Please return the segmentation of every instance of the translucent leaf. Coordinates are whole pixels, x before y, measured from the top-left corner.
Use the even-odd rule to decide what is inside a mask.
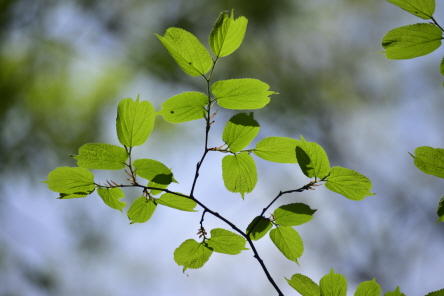
[[[168,28],[163,37],[157,34],[155,34],[161,42],[185,73],[193,77],[206,74],[211,69],[213,62],[211,56],[207,50],[198,39],[198,38],[188,31],[178,28]]]
[[[438,205],[437,212],[438,217],[439,217],[437,221],[436,222],[436,223],[440,222],[444,222],[444,195],[440,200]]]
[[[60,167],[55,169],[48,174],[48,180],[41,182],[43,183],[47,183],[50,190],[64,194],[64,196],[61,195],[60,198],[72,198],[75,196],[67,197],[73,194],[80,195],[77,197],[83,197],[91,193],[95,190],[94,176],[88,169],[77,167]]]
[[[316,143],[312,142],[307,142],[301,135],[301,140],[300,145],[296,147],[296,157],[302,171],[307,177],[311,178],[315,177],[321,179],[325,177],[329,174],[330,170],[330,166],[328,158],[326,153],[322,147]]]
[[[427,146],[423,146],[415,149],[415,155],[411,155],[414,159],[414,163],[417,167],[419,169],[423,172],[437,177],[444,178],[444,149],[440,148],[434,148]]]
[[[177,264],[183,267],[183,271],[189,268],[193,269],[197,269],[202,267],[209,259],[213,251],[207,247],[204,243],[199,243],[192,239],[188,239],[179,246],[174,252],[174,259]]]
[[[234,155],[229,155],[225,156],[222,160],[223,179],[226,187],[229,191],[236,193],[240,193],[243,199],[245,193],[250,193],[254,188],[257,182],[257,172],[255,163],[252,157],[246,152],[242,152]]]
[[[139,98],[134,102],[130,97],[121,101],[118,106],[118,111],[116,123],[116,126],[118,138],[121,144],[127,147],[132,147],[144,144],[148,138],[154,126],[155,115],[155,111],[151,103],[147,101],[143,101],[139,102]]]
[[[309,222],[313,218],[313,214],[317,211],[311,209],[308,205],[301,203],[293,203],[291,204],[283,205],[275,210],[273,215],[275,219],[274,221],[278,224],[285,226],[295,226],[303,224]]]
[[[148,199],[148,198],[144,196],[141,196],[134,201],[129,209],[127,214],[129,219],[132,220],[130,224],[137,223],[143,223],[149,220],[153,214],[157,206],[153,199]]]
[[[334,273],[334,269],[331,269],[330,273],[324,276],[320,281],[320,285],[321,295],[326,296],[346,296],[347,292],[347,281],[345,277],[343,275]]]
[[[156,200],[157,204],[159,204],[183,211],[196,212],[198,211],[194,210],[195,206],[196,208],[197,203],[194,201],[192,199],[180,196],[170,193],[164,193],[160,198]]]
[[[428,19],[432,18],[433,15],[435,10],[435,0],[386,0],[389,2],[423,19]]]
[[[444,77],[444,58],[443,58],[440,65],[440,72]]]
[[[289,285],[292,287],[303,296],[317,296],[321,295],[319,286],[306,276],[301,274],[294,274],[290,280],[286,279]]]
[[[326,183],[325,184],[326,188],[332,191],[340,194],[351,200],[362,200],[367,196],[371,196],[376,194],[370,192],[372,185],[371,181],[363,175],[355,171],[346,168],[338,167],[332,167]]]
[[[60,199],[66,199],[79,198],[83,198],[90,194],[91,193],[71,193],[73,194],[60,193],[59,197],[57,198]]]
[[[211,238],[206,241],[207,247],[211,249],[215,252],[227,254],[231,255],[235,255],[239,254],[243,250],[248,250],[248,248],[245,248],[246,240],[245,238],[230,231],[221,228],[211,229]]]
[[[166,100],[162,105],[162,110],[158,111],[158,115],[162,115],[165,120],[172,123],[178,123],[190,121],[199,119],[203,118],[206,112],[205,107],[208,103],[208,97],[204,94],[200,92],[185,92],[172,97]]]
[[[444,294],[444,289],[440,289],[442,290],[435,291],[427,294],[426,296],[443,296]]]
[[[269,85],[256,79],[248,79],[235,79],[219,81],[215,82],[212,86],[212,91],[214,96],[217,100],[219,105],[224,108],[237,110],[248,109],[258,109],[262,108],[269,103],[270,99],[269,96],[277,93],[267,90],[269,89]]]
[[[148,159],[138,159],[133,162],[133,165],[136,170],[136,174],[141,177],[150,181],[148,187],[167,188],[169,184],[173,182],[178,182],[174,178],[172,171],[168,168],[162,163],[156,160]],[[151,193],[154,195],[161,193],[163,191],[157,190],[151,190]]]
[[[383,295],[385,296],[405,296],[405,295],[403,292],[402,294],[398,285],[397,288],[392,292],[388,292]]]
[[[72,157],[77,160],[77,166],[88,169],[95,169],[116,170],[123,169],[125,165],[128,155],[125,149],[116,145],[96,143],[88,143],[80,147],[78,153],[80,154]]]
[[[222,136],[223,140],[228,146],[230,151],[234,153],[238,152],[245,148],[256,136],[261,128],[258,123],[254,118],[253,111],[249,115],[245,113],[240,113],[234,116],[228,121],[226,125]]]
[[[249,236],[252,240],[256,240],[255,241],[260,239],[271,229],[273,225],[270,219],[265,218],[261,216],[256,216],[253,220],[248,226],[246,232],[246,233],[250,233]],[[252,231],[251,230],[254,225],[254,227]],[[258,223],[256,221],[259,219]]]
[[[234,12],[232,9],[230,17],[227,12],[222,12],[214,25],[213,29],[209,37],[209,41],[212,52],[218,57],[223,57],[228,55],[234,52],[241,44],[245,35],[246,30],[248,21],[245,17],[242,16],[234,20]]]
[[[375,279],[371,280],[373,281],[366,281],[359,284],[354,295],[355,296],[380,296],[381,294],[381,286],[377,283]]]
[[[382,45],[386,51],[385,51],[387,59],[409,59],[429,54],[440,47],[443,38],[441,29],[433,24],[420,23],[397,28],[390,31],[382,38]]]
[[[107,205],[114,209],[116,209],[122,212],[122,209],[126,206],[125,202],[120,201],[120,199],[124,197],[124,193],[121,189],[116,187],[117,188],[108,188],[110,189],[103,188],[99,188],[98,187],[97,192],[104,202]]]
[[[303,242],[300,236],[296,230],[291,227],[283,226],[279,226],[279,227],[272,229],[269,234],[272,241],[285,257],[294,262],[298,263],[297,259],[301,257],[303,253],[304,249]]]
[[[263,159],[269,161],[280,163],[297,163],[295,151],[296,147],[300,144],[300,141],[295,139],[284,137],[268,137],[258,142],[254,150],[254,154]]]

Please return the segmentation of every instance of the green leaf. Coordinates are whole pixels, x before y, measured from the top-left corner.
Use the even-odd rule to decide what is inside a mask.
[[[129,219],[132,220],[130,224],[137,223],[143,223],[149,220],[153,214],[157,206],[153,199],[148,199],[148,198],[144,196],[141,196],[134,201],[129,209],[127,214]]]
[[[222,12],[214,25],[213,29],[209,37],[209,41],[212,52],[218,57],[222,57],[227,56],[235,51],[241,44],[245,35],[246,30],[248,21],[245,17],[242,16],[234,20],[234,10],[231,11],[231,16],[229,16],[227,12]]]
[[[435,222],[437,223],[441,221],[442,222],[444,222],[444,195],[440,200],[438,205],[437,212],[438,217],[439,217],[437,221]]]
[[[178,123],[190,121],[199,119],[204,118],[206,112],[205,107],[208,103],[208,97],[204,94],[200,92],[185,92],[172,97],[166,100],[162,105],[162,109],[157,114],[163,116],[164,120],[173,123]]]
[[[419,169],[423,172],[437,177],[444,178],[444,149],[440,148],[434,148],[427,146],[422,146],[415,149],[415,155],[411,155],[414,159],[414,163],[417,167]]]
[[[375,279],[371,280],[373,281],[366,281],[359,284],[354,295],[355,296],[380,296],[381,294],[381,286],[377,283]]]
[[[319,286],[306,276],[301,274],[294,274],[291,278],[290,280],[286,279],[289,285],[292,287],[303,296],[317,296],[321,295]]]
[[[303,242],[300,236],[296,230],[291,227],[283,226],[279,226],[279,227],[272,229],[269,234],[270,238],[283,255],[290,260],[298,263],[297,259],[301,257],[303,253],[304,249]]]
[[[212,86],[212,91],[215,98],[218,102],[219,106],[229,109],[241,110],[244,109],[258,109],[262,108],[269,103],[270,99],[269,96],[277,93],[267,90],[269,89],[269,85],[256,79],[248,79],[235,79],[219,81],[215,82]]]
[[[382,38],[382,45],[386,51],[385,51],[387,59],[409,59],[429,54],[440,47],[443,38],[441,29],[433,24],[420,23],[420,24],[409,25],[391,30]]]
[[[273,215],[275,219],[274,221],[279,224],[285,226],[295,226],[303,224],[309,222],[313,218],[313,214],[317,211],[311,209],[308,205],[301,203],[293,203],[291,204],[283,205],[275,210]]]
[[[110,189],[103,188],[99,188],[98,187],[97,192],[104,202],[107,205],[114,209],[116,209],[122,212],[122,210],[126,205],[126,203],[119,200],[120,199],[124,197],[124,193],[120,188],[114,187],[116,188],[108,188]]]
[[[64,198],[83,197],[91,193],[95,190],[94,176],[88,169],[77,167],[60,167],[55,169],[48,174],[48,180],[41,182],[43,183],[47,183],[48,188],[53,191],[65,194],[62,196],[61,194],[60,198]],[[72,194],[78,195],[80,196],[71,196]]]
[[[155,111],[151,103],[147,101],[143,101],[139,102],[139,96],[135,102],[130,98],[125,99],[120,102],[118,106],[118,111],[116,123],[116,126],[118,138],[121,144],[127,147],[132,147],[141,145],[145,143],[154,127],[155,115]]]
[[[253,111],[249,115],[245,113],[240,113],[234,116],[228,121],[226,125],[222,136],[223,140],[228,146],[230,151],[234,153],[238,152],[245,148],[256,136],[259,133],[260,127],[258,123],[254,118]]]
[[[355,171],[346,168],[338,167],[332,167],[326,183],[325,184],[326,188],[332,191],[340,194],[351,200],[362,200],[367,196],[371,196],[376,194],[370,192],[372,185],[371,181],[363,175]]]
[[[346,296],[347,290],[347,281],[346,279],[343,275],[339,274],[335,274],[333,268],[332,268],[329,274],[325,275],[320,281],[320,285],[321,295],[326,296]]]
[[[158,161],[150,159],[138,159],[133,162],[133,165],[136,170],[136,174],[141,177],[150,181],[148,185],[150,187],[164,188],[163,189],[167,188],[169,184],[173,182],[178,183],[174,178],[172,171],[168,168],[162,163]],[[155,195],[160,193],[164,191],[151,189],[151,194]]]
[[[57,198],[60,199],[66,199],[79,198],[83,198],[90,194],[91,193],[71,193],[73,194],[60,193],[59,197]]]
[[[426,296],[444,296],[444,289],[440,289],[442,290],[435,291],[427,294]]]
[[[312,142],[307,142],[301,135],[301,140],[300,145],[296,147],[296,157],[302,171],[307,177],[311,178],[315,177],[321,179],[325,177],[329,174],[330,170],[330,164],[326,153],[322,147],[316,143]]]
[[[444,77],[444,58],[443,58],[440,65],[440,72]]]
[[[177,264],[183,267],[183,271],[189,268],[193,269],[197,269],[202,267],[209,259],[213,251],[206,246],[205,247],[205,243],[199,243],[192,239],[188,239],[179,246],[174,252],[174,259]]]
[[[234,155],[229,155],[225,156],[222,160],[223,179],[226,187],[229,191],[236,193],[240,193],[243,199],[245,193],[250,193],[254,188],[257,182],[257,172],[255,163],[252,157],[246,152],[242,152]]]
[[[197,206],[197,204],[194,200],[181,196],[176,195],[171,193],[164,193],[161,197],[156,200],[157,204],[159,204],[176,209],[183,211],[196,212],[198,211],[193,209]]]
[[[253,219],[253,220],[248,226],[246,232],[252,240],[256,240],[255,241],[260,239],[271,229],[273,225],[270,219],[262,217],[263,216],[258,216]],[[253,226],[254,226],[253,230],[251,230]],[[255,221],[260,220],[257,222]]]
[[[125,149],[121,147],[109,144],[93,143],[88,143],[80,147],[78,153],[80,154],[72,157],[77,160],[77,166],[88,169],[95,169],[116,170],[123,169],[125,165],[128,155]]]
[[[435,0],[386,0],[389,2],[405,10],[414,15],[426,20],[432,18],[435,10]]]
[[[300,145],[300,141],[295,139],[284,137],[268,137],[258,142],[254,150],[254,154],[263,159],[269,161],[280,163],[297,163],[297,160],[295,152],[296,146]]]
[[[207,50],[198,39],[198,38],[188,31],[178,28],[168,28],[163,37],[157,34],[155,34],[161,42],[185,73],[193,77],[206,74],[211,68],[213,64],[212,58]]]
[[[221,228],[211,229],[211,238],[207,240],[207,247],[211,249],[215,252],[227,254],[231,255],[235,255],[239,254],[243,250],[248,250],[248,248],[245,248],[246,240],[245,238],[230,231]]]
[[[405,296],[405,295],[403,292],[402,294],[398,285],[397,288],[392,292],[388,292],[383,295],[385,296]]]

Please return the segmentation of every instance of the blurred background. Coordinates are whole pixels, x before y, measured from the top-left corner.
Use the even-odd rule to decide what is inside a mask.
[[[372,179],[375,195],[358,202],[349,200],[322,187],[312,191],[284,196],[270,209],[270,213],[278,206],[294,202],[303,202],[318,210],[311,222],[295,228],[304,239],[305,251],[299,266],[283,257],[268,238],[257,241],[257,248],[275,280],[285,295],[298,295],[284,280],[296,273],[306,274],[316,282],[332,268],[348,278],[350,296],[359,283],[376,278],[384,293],[399,287],[407,295],[423,295],[444,287],[442,274],[444,235],[444,224],[435,224],[437,203],[444,192],[443,180],[422,173],[415,167],[409,153],[419,146],[444,147],[443,120],[444,97],[439,66],[442,56],[442,48],[427,56],[408,61],[390,61],[382,53],[381,38],[392,28],[423,21],[385,1],[342,0],[330,1],[247,0],[179,1],[128,0],[124,1],[85,0],[69,1],[39,0],[1,0],[0,8],[0,295],[277,295],[249,250],[237,256],[214,254],[202,269],[183,271],[173,260],[173,252],[185,239],[196,238],[201,215],[159,207],[148,223],[131,225],[125,214],[107,207],[96,193],[84,199],[61,200],[42,183],[49,172],[58,166],[76,166],[71,157],[84,142],[118,143],[115,132],[116,106],[125,97],[148,99],[158,111],[164,99],[185,91],[205,91],[204,79],[186,76],[153,34],[163,35],[168,27],[181,27],[195,34],[208,48],[208,36],[220,12],[234,8],[236,17],[242,15],[249,19],[246,37],[239,50],[218,62],[213,80],[252,77],[268,83],[277,93],[266,108],[254,112],[262,128],[254,143],[268,136],[304,137],[323,146],[332,164],[356,170]],[[195,195],[204,203],[244,229],[281,190],[297,189],[310,181],[300,173],[298,165],[268,163],[257,158],[259,182],[255,190],[244,199],[225,190],[221,177],[221,153],[210,153],[202,168]],[[188,193],[203,146],[204,124],[203,120],[176,125],[168,124],[159,117],[152,135],[146,144],[135,149],[136,156],[158,160],[171,167],[179,183],[169,189]],[[220,146],[223,127],[235,111],[219,110],[211,131],[210,146]],[[96,182],[126,180],[125,173],[96,171]],[[204,224],[207,230],[217,227],[229,228],[215,218],[206,215]],[[444,7],[439,3],[434,18],[444,24]],[[141,194],[136,190],[126,190],[127,205]]]

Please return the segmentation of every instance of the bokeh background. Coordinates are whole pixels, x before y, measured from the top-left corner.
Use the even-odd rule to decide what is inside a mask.
[[[202,269],[183,271],[173,260],[173,252],[185,239],[197,237],[200,215],[160,207],[148,223],[131,225],[125,214],[105,206],[97,194],[76,200],[60,200],[41,183],[50,171],[59,166],[76,166],[71,157],[83,143],[100,142],[118,144],[115,133],[116,106],[121,99],[129,97],[152,101],[157,111],[167,98],[184,91],[205,91],[204,80],[185,75],[153,34],[163,34],[168,27],[180,27],[194,33],[205,45],[213,24],[221,11],[235,9],[235,16],[244,15],[249,21],[246,37],[240,49],[217,64],[214,80],[247,77],[262,79],[277,93],[267,107],[254,113],[262,128],[256,141],[269,136],[304,137],[323,146],[333,164],[356,170],[371,178],[376,195],[359,202],[348,200],[321,187],[313,191],[283,196],[274,206],[303,201],[318,210],[311,222],[297,227],[305,243],[305,252],[297,265],[283,257],[267,237],[258,242],[257,247],[273,277],[286,295],[298,295],[284,280],[296,273],[308,275],[316,282],[332,268],[347,277],[351,296],[358,283],[376,278],[384,292],[393,291],[398,284],[406,295],[422,295],[444,287],[443,266],[444,224],[435,224],[437,203],[444,193],[443,180],[422,173],[416,169],[409,154],[418,146],[444,147],[443,121],[444,97],[439,66],[443,53],[442,48],[427,56],[408,61],[390,61],[382,54],[381,39],[392,28],[423,21],[385,1],[342,0],[328,1],[251,0],[177,1],[130,0],[122,1],[86,0],[1,0],[0,8],[0,295],[276,295],[250,250],[236,256],[214,254]],[[220,153],[211,153],[204,164],[195,194],[203,202],[243,228],[282,190],[297,189],[308,182],[296,165],[273,164],[258,159],[259,185],[244,199],[226,190],[221,182]],[[196,163],[202,154],[204,128],[202,120],[173,126],[159,117],[152,135],[146,144],[136,149],[137,156],[156,159],[171,167],[179,183],[170,189],[189,193]],[[219,109],[210,139],[210,145],[219,147],[224,123],[236,112]],[[96,181],[123,180],[126,174],[119,172],[96,172]],[[204,223],[207,229],[227,226],[207,215]],[[444,24],[444,5],[438,2],[436,20]],[[128,206],[140,193],[136,190],[126,190]]]

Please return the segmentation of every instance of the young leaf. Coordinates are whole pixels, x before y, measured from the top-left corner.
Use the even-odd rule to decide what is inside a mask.
[[[346,168],[338,167],[332,167],[326,183],[325,182],[325,187],[330,190],[334,192],[338,193],[344,196],[349,199],[358,201],[363,199],[367,196],[371,196],[376,194],[370,192],[372,185],[371,181],[363,175],[355,171]]]
[[[258,109],[262,108],[269,103],[270,99],[269,96],[277,93],[267,90],[269,89],[269,85],[256,79],[248,79],[235,79],[219,81],[215,82],[212,86],[212,92],[215,98],[217,99],[219,106],[229,109],[241,110],[246,109]]]
[[[303,242],[300,236],[296,230],[291,227],[283,226],[279,226],[279,227],[272,229],[269,234],[270,238],[283,255],[290,260],[298,263],[297,259],[301,257],[303,253],[304,249]]]
[[[199,243],[192,239],[188,239],[179,246],[174,252],[174,260],[179,266],[183,266],[183,271],[189,268],[193,269],[197,269],[202,267],[209,259],[213,251],[206,246],[205,247],[205,243]]]
[[[185,92],[172,97],[166,100],[162,105],[162,109],[156,114],[162,115],[165,120],[172,123],[178,123],[190,121],[199,119],[203,118],[206,112],[205,107],[208,103],[208,97],[204,94],[200,92]]]
[[[207,247],[211,249],[215,252],[227,254],[231,255],[235,255],[239,254],[243,250],[248,250],[248,248],[245,248],[246,240],[245,238],[230,231],[221,228],[211,229],[211,238],[207,240]]]
[[[212,58],[207,50],[198,39],[198,38],[188,31],[178,28],[168,28],[163,37],[157,34],[155,34],[161,42],[185,73],[193,77],[206,74],[211,68],[213,64]]]
[[[398,285],[397,288],[392,292],[388,292],[383,295],[385,296],[405,296],[405,295],[403,292],[402,294]]]
[[[321,179],[325,177],[329,174],[330,170],[330,164],[326,153],[322,147],[316,143],[312,142],[307,142],[301,135],[301,140],[300,145],[296,147],[296,157],[302,171],[307,177],[311,178],[315,177]]]
[[[301,203],[294,203],[290,204],[284,205],[276,209],[273,214],[276,223],[285,226],[295,226],[303,224],[309,222],[313,218],[313,214],[317,211],[311,209],[308,205]]]
[[[444,58],[443,58],[440,65],[440,72],[444,77]]]
[[[240,193],[243,199],[245,193],[250,193],[254,188],[257,182],[257,172],[255,163],[252,157],[246,152],[242,152],[238,154],[230,155],[225,156],[222,160],[223,179],[226,187],[229,191],[236,193]]]
[[[110,189],[103,188],[99,188],[98,187],[97,192],[104,202],[107,205],[114,209],[116,209],[122,212],[122,210],[126,205],[126,203],[119,200],[120,199],[124,197],[124,193],[120,188],[116,187],[114,188],[108,188]]]
[[[222,136],[223,140],[228,146],[231,152],[235,153],[240,151],[246,147],[257,135],[260,129],[258,122],[254,118],[253,111],[249,115],[245,113],[240,113],[234,116],[228,121],[226,125]]]
[[[90,194],[91,193],[93,193],[91,192],[89,193],[71,193],[73,194],[60,193],[60,194],[58,198],[59,199],[66,199],[79,198],[83,198]]]
[[[326,296],[346,296],[347,290],[347,281],[346,279],[343,275],[339,274],[335,274],[333,268],[332,268],[329,274],[325,275],[320,281],[320,285],[321,295]]]
[[[134,201],[129,209],[127,214],[129,219],[132,220],[130,224],[137,223],[143,223],[149,220],[153,214],[157,206],[153,199],[148,199],[148,198],[144,196],[141,196]]]
[[[438,217],[439,217],[437,221],[435,222],[437,223],[441,221],[442,222],[444,222],[444,195],[440,200],[438,205],[437,212]]]
[[[60,198],[71,198],[75,196],[67,197],[73,194],[81,196],[77,197],[83,197],[91,193],[95,190],[94,176],[88,169],[77,167],[60,167],[55,169],[48,174],[48,180],[41,182],[43,183],[47,183],[48,188],[53,191],[64,194],[64,196],[61,195]]]
[[[317,296],[321,295],[320,292],[320,287],[309,278],[307,276],[300,274],[294,274],[291,278],[290,280],[286,279],[289,285],[292,287],[303,296]]]
[[[148,138],[154,126],[155,115],[155,111],[151,103],[147,101],[143,101],[139,102],[139,96],[135,102],[130,98],[125,99],[120,102],[118,106],[118,111],[116,123],[116,126],[118,138],[121,144],[127,147],[132,147],[144,144]]]
[[[222,57],[227,56],[235,51],[241,44],[245,35],[246,30],[248,21],[245,17],[241,16],[235,20],[234,17],[234,12],[232,9],[230,17],[227,12],[222,12],[214,25],[213,29],[209,37],[209,41],[212,52],[218,57]]]
[[[423,172],[437,177],[444,178],[444,149],[440,148],[434,148],[427,146],[423,146],[415,149],[416,156],[412,155],[414,159],[414,163],[417,167],[419,169]]]
[[[78,153],[80,154],[72,157],[77,160],[77,166],[88,169],[94,169],[117,170],[125,168],[125,163],[128,157],[128,155],[125,149],[116,145],[96,143],[88,143],[80,147]]]
[[[441,29],[433,24],[420,23],[394,29],[388,32],[382,39],[382,45],[386,51],[385,51],[387,59],[409,59],[429,54],[440,47],[443,38]]]
[[[432,18],[435,10],[435,0],[386,0],[389,2],[405,10],[414,15],[426,20]]]
[[[161,197],[156,200],[157,204],[160,204],[166,206],[183,211],[196,212],[198,211],[194,210],[195,206],[196,208],[197,203],[194,201],[192,199],[180,196],[170,193],[163,193]]]
[[[444,294],[444,289],[440,289],[442,290],[435,291],[427,294],[426,296],[443,296]]]
[[[295,152],[296,146],[300,145],[300,141],[295,139],[284,137],[268,137],[258,142],[253,152],[257,156],[265,160],[280,163],[297,163],[296,155]]]
[[[371,280],[373,281],[366,281],[359,284],[354,295],[355,296],[380,296],[381,294],[381,286],[377,283],[375,279]]]
[[[138,159],[133,162],[133,165],[136,170],[136,174],[141,177],[150,181],[148,185],[149,187],[153,187],[162,188],[162,189],[167,188],[169,184],[173,182],[178,183],[174,178],[172,171],[168,168],[162,163],[158,161],[150,159]],[[154,195],[158,194],[162,192],[161,190],[153,190],[150,192]]]
[[[256,216],[253,220],[248,226],[246,232],[252,240],[256,240],[255,241],[260,239],[271,229],[273,225],[270,219],[265,218],[261,216]],[[258,223],[256,221],[259,219]],[[255,227],[252,229],[253,225]]]

